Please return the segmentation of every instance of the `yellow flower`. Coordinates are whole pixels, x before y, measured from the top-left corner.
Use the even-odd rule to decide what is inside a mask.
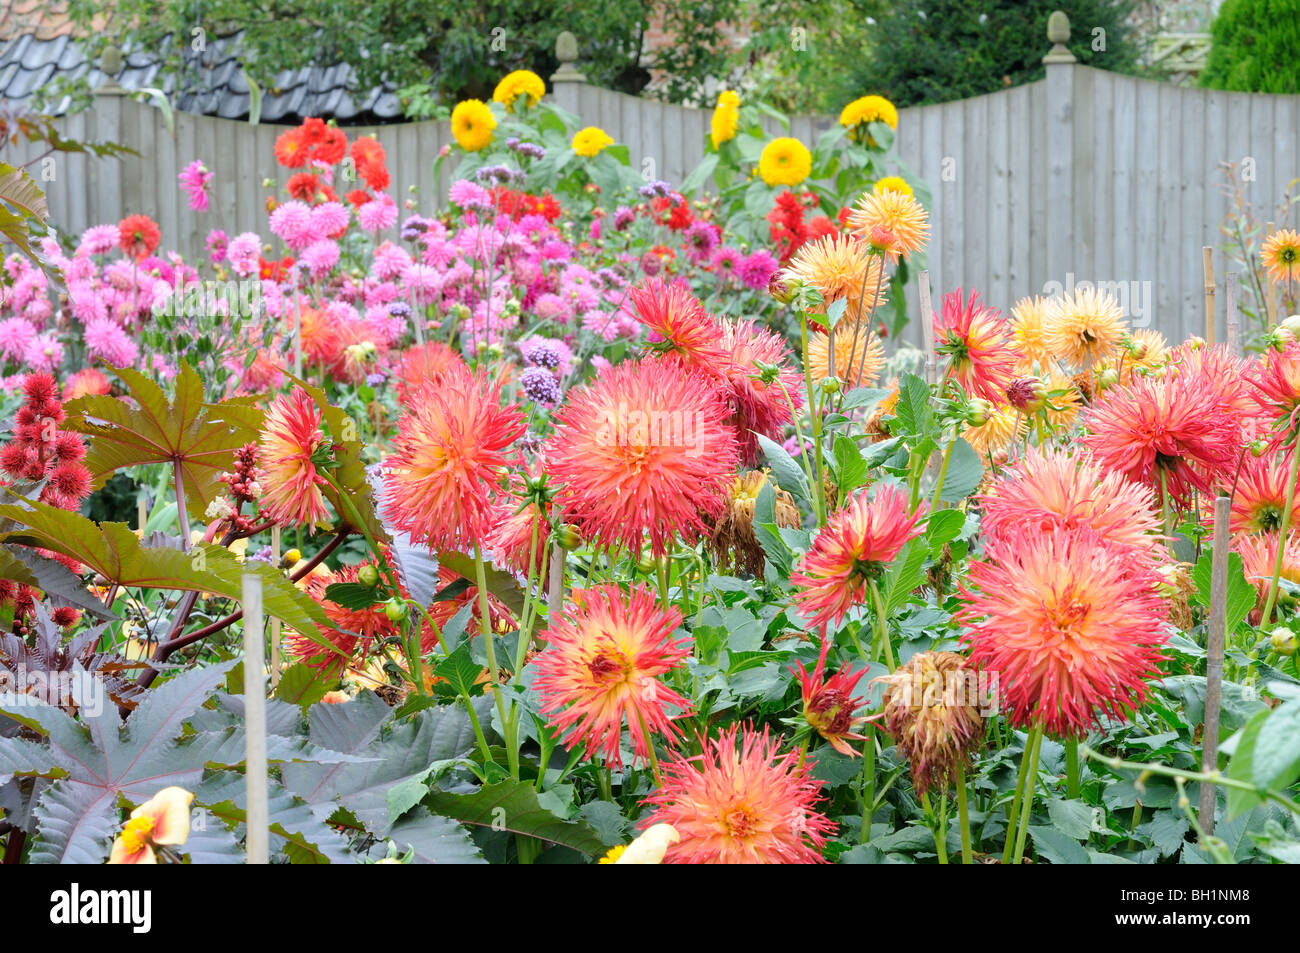
[[[614,864],[618,863],[619,859],[628,848],[627,845],[617,845],[609,850],[598,862],[600,864]]]
[[[671,824],[659,823],[651,826],[629,845],[613,847],[599,862],[601,864],[661,864],[669,846],[680,841],[680,835]]]
[[[870,146],[875,144],[865,130],[865,124],[874,121],[883,122],[892,129],[896,129],[898,124],[898,113],[896,107],[888,100],[876,94],[857,99],[846,106],[841,112],[839,120],[841,125],[851,130],[851,137],[861,142],[863,137]]]
[[[182,845],[187,839],[190,827],[190,805],[194,798],[193,794],[179,787],[172,786],[163,789],[147,802],[133,810],[128,821],[113,845],[108,864],[156,864],[153,846]]]
[[[734,139],[738,128],[740,99],[736,93],[728,90],[721,94],[711,120],[711,140],[715,150],[723,143]]]
[[[1265,266],[1272,281],[1280,283],[1300,279],[1300,233],[1284,229],[1276,232],[1266,240],[1261,250],[1261,261]]]
[[[1085,287],[1051,300],[1048,304],[1045,319],[1046,340],[1054,356],[1083,370],[1092,363],[1106,360],[1119,345],[1127,327],[1122,310],[1116,300],[1108,293]]]
[[[533,106],[545,95],[545,84],[541,77],[529,70],[516,70],[506,75],[497,85],[493,94],[493,100],[502,104],[512,113],[519,96],[526,96],[525,108]]]
[[[571,145],[577,154],[586,157],[594,157],[615,141],[599,127],[589,126],[580,130],[574,135]]]
[[[479,151],[491,143],[497,123],[489,107],[480,100],[472,99],[460,102],[453,111],[451,118],[452,133],[458,144],[467,151]]]
[[[1047,299],[1037,296],[1021,298],[1012,309],[1012,328],[1013,340],[1023,360],[1019,367],[1026,373],[1032,370],[1035,364],[1046,367],[1051,356],[1051,349],[1045,324],[1048,305]]]
[[[873,192],[878,194],[885,190],[892,190],[913,197],[914,193],[911,187],[903,178],[896,176],[886,176],[877,181],[873,187]]]
[[[759,167],[759,174],[768,185],[779,185],[794,186],[805,180],[811,172],[812,157],[806,146],[797,139],[789,137],[781,137],[773,140],[765,146],[760,156]]]

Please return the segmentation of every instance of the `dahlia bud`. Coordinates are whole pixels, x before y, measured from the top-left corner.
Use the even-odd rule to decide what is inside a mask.
[[[1279,626],[1270,633],[1270,648],[1279,655],[1288,656],[1294,655],[1300,645],[1296,635],[1290,628]]]
[[[971,427],[980,427],[987,423],[994,410],[993,405],[988,401],[981,398],[973,398],[968,403],[966,409],[966,419]]]
[[[823,392],[828,395],[833,395],[837,393],[841,390],[841,381],[836,377],[826,377],[821,382],[821,388]]]
[[[1206,342],[1203,337],[1193,336],[1188,339],[1186,343],[1189,350],[1199,350],[1206,347]]]
[[[649,574],[655,571],[658,562],[649,554],[647,553],[640,556],[637,561],[637,570],[643,574]]]
[[[959,767],[964,767],[971,753],[980,743],[984,735],[984,720],[980,710],[982,702],[974,688],[975,673],[966,669],[964,658],[951,652],[922,652],[915,655],[892,674],[878,679],[886,684],[882,716],[885,729],[895,738],[900,754],[909,759],[915,790],[923,795],[932,787],[944,787],[955,780]]]
[[[291,548],[285,552],[281,558],[280,564],[281,568],[287,569],[291,568],[301,560],[302,556],[300,550],[296,548]]]
[[[883,225],[876,225],[871,228],[869,235],[869,244],[872,251],[878,253],[884,253],[894,246],[897,240],[894,231]]]
[[[1047,394],[1047,389],[1045,384],[1040,378],[1031,376],[1014,380],[1006,389],[1006,396],[1010,404],[1018,410],[1026,414],[1033,414],[1045,405]]]
[[[779,272],[773,274],[769,281],[768,290],[769,295],[774,298],[777,302],[784,305],[789,304],[793,296],[793,292],[781,278]]]
[[[640,264],[642,272],[649,277],[653,277],[658,274],[662,267],[662,263],[659,257],[652,252],[647,252],[642,256]]]
[[[1292,339],[1300,339],[1300,314],[1293,314],[1282,320],[1279,324],[1279,329],[1284,329],[1291,335]]]
[[[556,540],[559,546],[566,550],[573,550],[582,545],[582,538],[574,526],[567,524],[559,530],[556,536]]]
[[[1280,353],[1291,343],[1296,340],[1295,334],[1290,330],[1279,325],[1270,331],[1265,335],[1265,344],[1267,348]]]
[[[1127,349],[1132,359],[1136,361],[1142,361],[1147,355],[1148,351],[1148,347],[1146,343],[1136,339],[1130,338],[1127,345]]]
[[[1267,440],[1261,438],[1254,441],[1249,444],[1250,451],[1253,457],[1258,458],[1262,457],[1268,450],[1269,444]]]
[[[754,360],[753,364],[759,380],[765,384],[771,384],[779,375],[781,369],[779,365],[759,360]]]
[[[392,622],[399,623],[407,617],[409,610],[407,603],[403,600],[394,598],[385,603],[385,616]]]
[[[363,585],[372,588],[378,585],[379,579],[378,569],[373,565],[362,565],[358,571],[358,582]]]
[[[1103,390],[1110,389],[1118,384],[1119,380],[1118,372],[1113,368],[1106,368],[1097,375],[1097,390]]]

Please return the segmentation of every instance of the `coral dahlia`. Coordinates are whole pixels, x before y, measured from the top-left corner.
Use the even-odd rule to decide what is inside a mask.
[[[1017,356],[1011,345],[1006,323],[995,309],[980,305],[978,291],[973,291],[965,303],[959,289],[944,297],[941,313],[933,314],[936,349],[952,358],[949,373],[969,394],[997,403],[1003,401],[1006,388],[1014,378]]]
[[[327,485],[318,468],[322,462],[318,454],[325,442],[320,411],[304,389],[296,386],[291,393],[279,396],[267,414],[261,436],[262,485],[264,492],[262,506],[268,517],[283,525],[294,526],[306,523],[313,526],[329,516],[320,487]]]

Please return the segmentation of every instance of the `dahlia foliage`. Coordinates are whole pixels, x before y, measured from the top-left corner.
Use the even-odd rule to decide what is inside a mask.
[[[1300,612],[1300,325],[1272,328],[1260,354],[1130,326],[1122,303],[1095,287],[1001,302],[970,288],[936,289],[934,313],[917,315],[909,288],[934,233],[927,188],[892,166],[888,146],[904,118],[880,95],[855,99],[816,145],[763,133],[761,104],[724,89],[710,117],[705,162],[680,183],[641,176],[627,144],[551,104],[544,79],[523,69],[448,111],[450,142],[431,177],[394,182],[383,140],[314,118],[279,132],[273,151],[282,171],[251,221],[222,206],[233,171],[194,160],[171,182],[207,235],[205,256],[187,259],[147,214],[34,241],[40,260],[8,256],[0,302],[0,392],[9,434],[0,450],[0,726],[0,831],[6,859],[181,863],[245,855],[245,694],[266,690],[274,861],[695,863],[1209,861],[1224,855],[1179,802],[1177,786],[1202,781],[1209,672],[1222,671],[1220,824],[1240,824],[1234,858],[1295,857],[1296,614]],[[1279,232],[1266,248],[1273,280],[1295,281],[1294,233]],[[264,629],[246,628],[245,586],[261,587]],[[263,687],[244,651],[264,637],[270,674]],[[96,711],[82,677],[109,693]],[[209,827],[187,837],[191,808]],[[1210,631],[1227,642],[1211,665]]]

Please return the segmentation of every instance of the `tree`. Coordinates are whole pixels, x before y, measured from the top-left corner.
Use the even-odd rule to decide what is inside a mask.
[[[1212,46],[1206,68],[1200,78],[1200,85],[1209,88],[1240,91],[1291,94],[1300,93],[1300,0],[1225,0],[1212,26]]]
[[[531,69],[546,79],[558,68],[554,46],[560,31],[571,30],[579,41],[581,68],[591,83],[636,95],[650,82],[650,72],[640,61],[645,26],[656,19],[678,28],[679,41],[657,55],[648,66],[671,70],[673,79],[664,92],[674,102],[697,96],[722,55],[720,26],[739,5],[739,0],[714,0],[701,7],[684,0],[310,0],[69,0],[69,13],[94,60],[110,42],[134,50],[158,51],[165,73],[184,83],[202,82],[196,58],[211,38],[240,32],[240,63],[264,90],[280,70],[343,63],[352,66],[358,89],[369,89],[386,80],[397,87],[430,87],[436,99],[449,103],[465,98],[488,99],[501,76],[514,69]]]
[[[1132,6],[1131,0],[876,0],[873,16],[877,23],[864,65],[850,73],[860,93],[880,93],[901,107],[966,98],[1033,81],[1045,75],[1041,60],[1048,49],[1046,30],[1048,17],[1056,8],[1065,10],[1071,21],[1070,49],[1082,64],[1122,72],[1135,72],[1141,47],[1125,23]]]

